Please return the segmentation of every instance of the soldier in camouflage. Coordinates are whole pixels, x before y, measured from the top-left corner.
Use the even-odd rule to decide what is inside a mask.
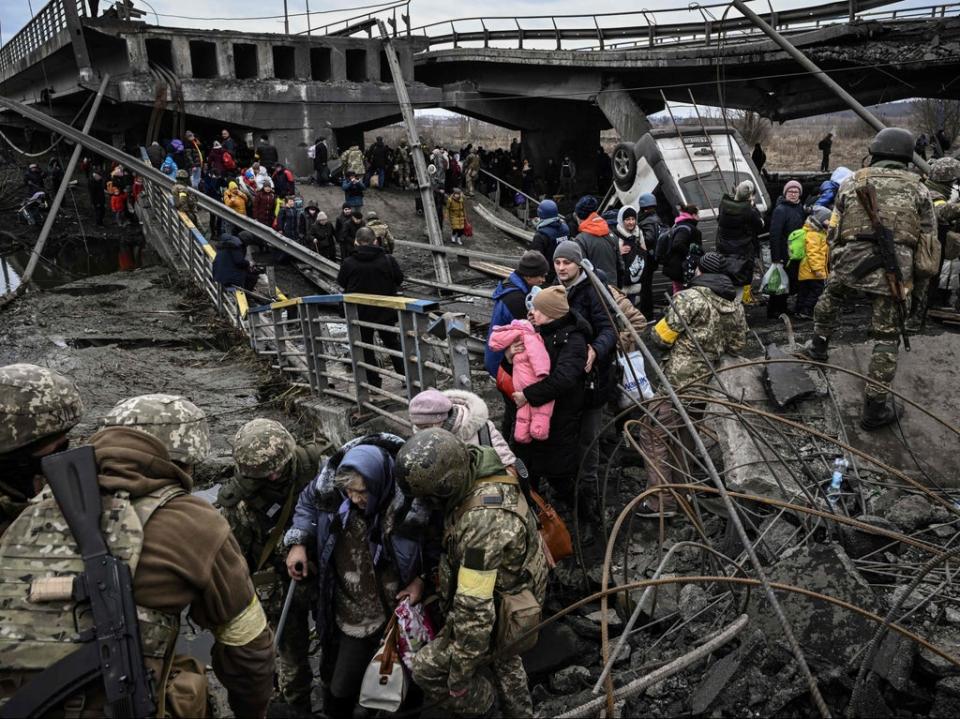
[[[393,254],[394,248],[394,239],[390,231],[388,224],[381,220],[376,212],[370,210],[366,217],[366,227],[373,231],[376,237],[379,246],[383,248],[386,253]]]
[[[176,181],[171,190],[174,201],[175,210],[186,213],[196,227],[198,225],[198,219],[196,198],[192,195],[188,189],[189,184],[189,175],[185,169],[179,169],[176,174]]]
[[[235,475],[221,487],[216,501],[234,534],[245,557],[258,595],[271,625],[277,627],[288,587],[285,554],[281,548],[283,533],[291,526],[293,507],[301,491],[316,475],[323,457],[323,447],[314,443],[301,447],[279,422],[263,418],[252,420],[239,429],[233,440]],[[306,714],[310,713],[313,676],[309,662],[309,635],[308,616],[315,597],[308,587],[299,587],[292,600],[278,654],[278,677],[279,689],[285,703]]]
[[[341,172],[345,178],[348,172],[352,172],[359,177],[363,177],[366,172],[365,162],[363,153],[357,145],[351,145],[341,156]]]
[[[955,273],[953,261],[960,257],[960,201],[957,196],[957,185],[960,180],[960,160],[950,157],[943,157],[932,160],[930,164],[930,172],[925,183],[929,191],[933,202],[937,220],[937,235],[941,250],[941,265],[937,275],[931,278],[929,292],[921,293],[915,288],[914,293],[915,303],[911,308],[911,315],[908,326],[911,329],[917,329],[921,326],[928,304],[932,302],[938,305],[949,305],[951,283]],[[957,289],[954,282],[953,289]]]
[[[400,189],[408,189],[411,181],[411,176],[412,159],[406,139],[401,139],[395,152],[394,158],[395,168],[395,175],[399,183]]]
[[[27,505],[28,500],[36,494],[42,485],[41,460],[43,456],[65,449],[68,441],[65,434],[81,419],[83,405],[75,382],[53,370],[29,364],[14,364],[0,368],[0,535]]]
[[[237,716],[264,717],[272,693],[274,668],[272,634],[236,542],[226,522],[208,502],[192,495],[192,468],[204,460],[210,445],[205,413],[183,397],[157,394],[126,399],[106,414],[102,429],[88,440],[94,450],[103,505],[102,530],[112,553],[130,565],[145,665],[154,680],[159,716],[192,717],[206,716],[208,696],[204,666],[191,657],[174,655],[184,609],[194,624],[213,633],[210,664],[227,691],[231,709]],[[50,490],[45,488],[7,531],[0,543],[0,582],[5,590],[0,616],[0,704],[39,673],[90,640],[91,612],[79,612],[71,596],[32,594],[33,585],[47,579],[78,574],[84,568],[76,543]],[[91,683],[67,697],[50,712],[58,716],[103,716],[104,688]]]
[[[506,471],[493,447],[467,446],[444,429],[432,428],[414,434],[397,455],[397,481],[406,494],[425,499],[445,512],[444,543],[438,574],[439,590],[445,611],[445,626],[436,639],[417,654],[412,670],[414,679],[429,701],[443,701],[445,708],[458,716],[486,716],[492,712],[497,697],[503,717],[532,717],[532,702],[527,679],[519,653],[536,641],[533,635],[518,644],[513,640],[538,622],[546,591],[547,567],[536,522],[515,478]],[[514,635],[503,633],[508,625],[518,628]],[[522,602],[525,612],[510,610]]]
[[[662,363],[664,372],[672,386],[678,391],[691,382],[710,373],[710,364],[716,364],[723,354],[740,352],[745,345],[747,326],[742,303],[737,300],[737,289],[725,271],[725,258],[711,251],[701,257],[697,273],[689,288],[674,296],[670,307],[650,333],[654,344],[670,352]],[[678,436],[680,443],[688,450],[692,450],[693,443],[677,410],[669,399],[665,398],[652,404],[642,426],[642,443],[647,453],[647,486],[683,482],[683,473],[675,469],[686,465],[685,451],[671,442],[671,434]],[[676,502],[671,495],[653,494],[645,500],[645,509],[651,514],[675,512]],[[702,411],[702,405],[692,404],[686,408],[694,418]]]
[[[869,217],[855,194],[858,188],[870,185],[875,189],[880,221],[891,232],[905,292],[909,294],[915,286],[926,289],[926,283],[939,267],[939,249],[936,236],[936,219],[930,196],[920,177],[906,170],[914,151],[914,135],[900,128],[886,128],[878,133],[870,145],[871,165],[859,170],[842,184],[838,192],[827,238],[831,248],[830,271],[824,291],[814,310],[814,337],[805,349],[806,356],[818,361],[828,360],[828,341],[836,329],[841,309],[845,300],[860,290],[873,298],[871,333],[875,341],[867,375],[878,383],[867,382],[865,389],[865,401],[860,423],[864,429],[873,430],[897,421],[897,410],[886,389],[893,381],[896,374],[899,344],[898,298],[893,298],[882,266],[867,272],[862,270],[879,252]]]

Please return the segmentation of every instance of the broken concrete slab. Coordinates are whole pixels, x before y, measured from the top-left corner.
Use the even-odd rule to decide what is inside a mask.
[[[936,687],[936,693],[933,706],[928,717],[940,719],[952,719],[960,715],[960,676],[951,676],[938,681]]]
[[[807,369],[802,364],[786,363],[774,363],[765,366],[764,373],[765,382],[770,396],[781,410],[816,393],[816,387]],[[793,358],[773,342],[766,347],[766,358],[773,360],[788,359]]]
[[[846,665],[859,653],[864,639],[875,627],[869,620],[825,601],[790,592],[778,593],[781,605],[795,635],[805,650],[814,653],[825,662]],[[808,546],[786,554],[779,563],[771,568],[769,575],[771,581],[794,585],[825,594],[868,609],[874,609],[875,603],[871,589],[838,544]],[[768,638],[781,636],[782,630],[769,603],[758,593],[752,598],[748,611],[754,624],[763,630]]]
[[[709,708],[741,667],[745,659],[749,657],[757,645],[763,642],[763,636],[757,632],[752,632],[736,649],[712,664],[705,672],[702,680],[693,693],[690,703],[693,714],[702,714]]]
[[[904,532],[912,532],[928,525],[933,520],[933,506],[927,499],[916,494],[908,494],[895,502],[886,513],[886,518],[894,523]]]

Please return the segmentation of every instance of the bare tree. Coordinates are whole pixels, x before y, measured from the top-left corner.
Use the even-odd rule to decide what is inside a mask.
[[[942,128],[950,141],[955,141],[960,134],[960,101],[931,98],[921,98],[913,101],[913,125],[918,133],[924,133],[930,136]]]
[[[730,123],[740,133],[747,145],[767,143],[771,136],[771,122],[756,112],[748,111],[735,111],[731,113]]]

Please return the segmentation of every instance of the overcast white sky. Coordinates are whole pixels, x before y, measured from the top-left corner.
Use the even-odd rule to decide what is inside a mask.
[[[134,0],[135,5],[147,11],[146,22],[168,26],[231,29],[283,33],[284,0]],[[602,4],[585,3],[581,0],[484,0],[478,3],[454,2],[447,0],[413,0],[410,13],[414,27],[437,21],[474,16],[565,15],[594,11],[611,12],[636,12],[639,3],[617,0]],[[291,32],[306,30],[307,22],[303,14],[309,1],[313,27],[370,10],[355,10],[358,6],[375,4],[381,0],[329,1],[287,0]],[[5,42],[23,26],[35,12],[45,5],[44,0],[1,0],[0,9],[0,41]],[[686,7],[684,0],[645,0],[642,7],[651,10]],[[699,12],[683,10],[675,14],[658,16],[658,23],[699,20]],[[773,7],[778,10],[821,3],[816,0],[772,0]],[[600,24],[643,24],[635,18],[609,18]],[[932,0],[907,0],[895,6],[914,7],[932,4]],[[584,20],[570,19],[557,21],[560,26],[583,26]],[[767,3],[754,1],[752,5],[759,11],[767,11]],[[723,6],[711,10],[718,18],[723,12]],[[470,23],[458,23],[458,29],[469,29]],[[524,27],[535,27],[538,21],[528,21]],[[109,4],[109,0],[101,0],[101,9]],[[261,18],[272,16],[268,19],[243,20],[254,17]],[[708,5],[718,0],[705,0],[704,4]]]

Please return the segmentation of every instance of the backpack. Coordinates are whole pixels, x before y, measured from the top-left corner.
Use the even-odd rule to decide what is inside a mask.
[[[657,238],[654,253],[655,258],[661,262],[668,256],[672,247],[673,231],[675,227],[667,227],[661,231]]]
[[[704,253],[699,244],[691,243],[687,255],[684,260],[682,265],[683,275],[683,281],[684,285],[689,285],[696,275],[700,259]]]
[[[230,152],[224,151],[222,158],[222,163],[225,170],[235,170],[237,166],[235,161]]]
[[[565,162],[561,166],[560,175],[564,178],[572,178],[572,169],[570,163]]]
[[[805,228],[801,227],[791,232],[788,237],[788,257],[790,261],[794,260],[799,261],[804,259],[806,255],[805,242],[806,232]]]

